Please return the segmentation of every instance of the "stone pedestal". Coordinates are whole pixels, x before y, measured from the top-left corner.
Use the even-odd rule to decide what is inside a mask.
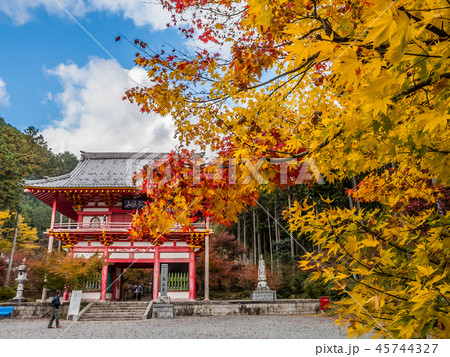
[[[16,298],[16,297],[11,299],[8,301],[13,302],[27,302],[29,301],[25,298],[21,297],[22,298]]]
[[[170,301],[170,297],[166,296],[160,296],[157,301],[153,304],[152,313],[152,318],[173,318],[174,316],[174,307],[172,303]]]
[[[174,317],[174,308],[173,304],[155,304],[153,305],[152,314],[152,318],[160,318],[165,319]]]
[[[275,300],[277,299],[275,290],[269,290],[271,289],[267,290],[256,290],[252,292],[251,296],[251,300],[256,301],[260,301]]]

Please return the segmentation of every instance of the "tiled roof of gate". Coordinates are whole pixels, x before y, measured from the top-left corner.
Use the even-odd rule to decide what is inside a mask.
[[[84,187],[89,188],[102,187],[125,188],[134,188],[132,177],[134,173],[139,170],[146,164],[148,164],[167,155],[167,153],[127,152],[85,152],[81,151],[81,160],[72,172],[64,175],[37,180],[29,180],[24,182],[23,187],[54,188],[80,188]]]

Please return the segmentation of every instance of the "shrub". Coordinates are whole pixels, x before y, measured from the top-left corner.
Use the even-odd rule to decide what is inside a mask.
[[[14,288],[8,287],[0,287],[0,301],[12,299],[16,294],[16,292]]]
[[[330,282],[325,282],[323,278],[321,278],[312,281],[308,279],[304,283],[304,285],[307,298],[316,299],[322,296],[329,296],[332,301],[337,301],[341,299],[341,292],[336,290],[332,289],[334,285]]]
[[[292,284],[293,293],[297,295],[303,294],[305,291],[305,282],[308,278],[308,274],[303,272],[298,272],[294,275],[293,279]]]

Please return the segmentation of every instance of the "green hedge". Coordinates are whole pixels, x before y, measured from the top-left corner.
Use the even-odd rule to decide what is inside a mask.
[[[16,294],[16,292],[14,288],[8,287],[0,287],[0,301],[12,299]]]

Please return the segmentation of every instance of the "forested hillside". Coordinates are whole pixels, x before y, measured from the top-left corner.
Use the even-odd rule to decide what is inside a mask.
[[[70,172],[76,165],[78,161],[74,154],[67,152],[55,155],[47,144],[43,137],[35,127],[31,126],[22,132],[7,123],[0,116],[0,210],[5,216],[0,227],[0,241],[8,246],[7,242],[12,240],[11,228],[15,226],[17,212],[20,212],[24,219],[24,223],[31,228],[35,228],[40,241],[43,237],[43,231],[49,227],[51,209],[47,206],[33,197],[24,193],[20,182],[25,179],[37,179],[46,176],[56,176]]]

